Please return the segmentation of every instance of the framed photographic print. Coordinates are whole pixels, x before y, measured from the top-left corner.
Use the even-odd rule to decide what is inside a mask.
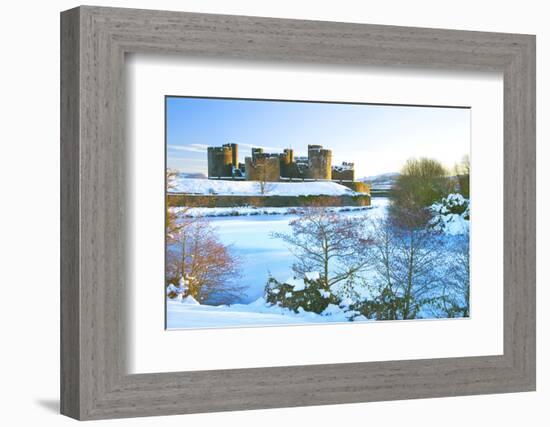
[[[62,179],[62,375],[61,379],[62,413],[80,420],[221,411],[535,390],[535,36],[94,7],[84,6],[61,13],[62,58],[61,141]]]
[[[463,318],[470,317],[469,191],[470,108],[389,105],[248,99],[205,98],[166,96],[166,162],[167,166],[166,258],[167,328],[262,326],[330,322]]]

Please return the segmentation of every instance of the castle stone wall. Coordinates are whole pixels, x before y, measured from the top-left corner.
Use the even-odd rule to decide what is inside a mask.
[[[371,192],[370,185],[364,182],[358,181],[343,181],[338,183],[345,186],[358,193],[371,194]]]
[[[249,157],[245,158],[245,167],[246,179],[251,181],[274,182],[279,181],[281,174],[280,161],[279,157],[269,157],[258,155],[254,158]]]
[[[333,181],[354,181],[355,178],[354,169],[350,169],[340,170],[332,168],[332,175],[331,177]]]
[[[278,196],[274,195],[252,196],[220,195],[198,195],[176,194],[168,194],[167,197],[168,206],[173,207],[181,206],[192,207],[240,207],[244,206],[267,207],[293,207],[316,206],[369,206],[371,203],[371,198],[369,194],[364,194],[351,196],[347,195],[336,196],[324,195],[298,196]]]

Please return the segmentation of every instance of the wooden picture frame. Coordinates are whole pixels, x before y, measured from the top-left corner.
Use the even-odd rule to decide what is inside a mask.
[[[535,390],[535,37],[530,35],[492,33],[188,13],[83,6],[61,13],[61,413],[80,420],[255,409],[525,391]],[[374,65],[461,70],[490,70],[504,73],[504,355],[471,357],[166,373],[128,375],[125,370],[127,333],[125,322],[126,232],[124,225],[126,172],[124,106],[124,59],[126,53],[157,53],[201,57],[254,59],[353,66]]]

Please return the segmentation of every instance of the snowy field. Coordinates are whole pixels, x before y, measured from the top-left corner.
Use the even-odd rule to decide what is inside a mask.
[[[177,212],[184,211],[184,216],[189,217],[223,217],[246,216],[271,215],[290,215],[295,214],[303,208],[297,207],[263,207],[245,206],[243,207],[229,207],[207,208],[190,208],[184,207],[172,208]],[[342,213],[343,212],[360,212],[372,209],[372,206],[343,206],[341,207],[337,207],[327,208],[329,211]]]
[[[290,310],[274,306],[266,306],[263,296],[266,283],[270,274],[283,281],[292,276],[291,266],[295,258],[282,240],[270,237],[273,232],[290,232],[289,222],[298,216],[286,212],[282,214],[258,215],[246,216],[244,213],[236,217],[228,216],[213,216],[210,220],[222,242],[227,245],[231,245],[232,252],[242,260],[242,275],[239,279],[239,284],[245,286],[244,295],[239,303],[228,306],[199,305],[194,301],[181,301],[167,299],[167,328],[201,328],[296,324],[347,321],[343,310],[330,306],[326,312],[319,314],[303,311],[296,313]],[[373,198],[371,206],[367,209],[352,210],[341,212],[342,215],[367,215],[372,219],[385,217],[389,200],[385,198]],[[215,210],[221,208],[200,208],[203,215],[208,215],[207,210]]]
[[[289,222],[298,216],[291,214],[281,215],[267,215],[232,217],[219,217],[211,218],[211,223],[216,229],[218,235],[223,243],[231,246],[231,251],[242,260],[242,276],[238,282],[245,287],[245,295],[239,303],[250,303],[263,296],[265,287],[269,274],[282,281],[292,275],[291,266],[296,259],[283,241],[271,236],[272,232],[285,233],[290,233]],[[388,203],[388,198],[373,198],[370,210],[353,211],[341,213],[341,215],[367,215],[371,218],[379,218],[385,216]]]
[[[331,304],[323,313],[318,314],[301,310],[297,313],[285,308],[267,304],[262,297],[249,304],[235,304],[228,306],[215,306],[201,305],[190,296],[182,300],[167,300],[167,329],[216,328],[228,327],[289,325],[334,322],[347,322],[348,319],[345,312],[337,306]],[[355,321],[368,321],[365,317],[355,319]]]
[[[184,178],[178,177],[175,181],[175,186],[168,192],[204,195],[237,195],[241,196],[268,195],[291,196],[324,195],[330,195],[334,196],[347,195],[356,195],[357,193],[346,187],[337,183],[328,181],[292,182],[273,182],[265,183],[264,191],[262,194],[260,182],[254,181],[231,181],[189,178]]]
[[[271,276],[285,283],[292,283],[292,264],[296,259],[281,239],[273,238],[272,233],[287,233],[291,231],[289,223],[298,216],[287,208],[268,208],[270,212],[251,213],[250,208],[199,208],[195,214],[209,216],[209,220],[223,244],[229,246],[231,250],[242,262],[242,276],[235,279],[244,289],[241,299],[232,305],[201,305],[191,297],[175,299],[167,299],[167,329],[234,327],[299,324],[348,321],[350,313],[331,303],[321,314],[305,311],[300,307],[297,313],[289,309],[267,304],[264,298],[267,279]],[[449,195],[446,206],[437,202],[431,208],[434,214],[433,225],[448,236],[450,246],[454,236],[468,232],[470,221],[466,219],[467,211],[461,215],[452,213],[448,210],[456,204],[464,203],[462,198],[457,199],[455,195]],[[370,207],[357,209],[340,208],[339,215],[352,216],[366,216],[372,220],[386,217],[390,199],[374,197]],[[356,316],[353,321],[368,321],[362,316]],[[237,209],[238,216],[232,216],[228,213]]]

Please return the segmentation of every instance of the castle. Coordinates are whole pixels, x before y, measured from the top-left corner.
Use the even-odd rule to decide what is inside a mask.
[[[285,181],[326,180],[338,182],[360,192],[367,191],[362,182],[355,182],[354,164],[350,162],[344,162],[340,165],[332,165],[332,151],[320,145],[308,145],[308,153],[307,157],[294,156],[294,150],[290,148],[284,149],[282,153],[267,153],[261,148],[252,148],[250,157],[245,157],[245,164],[238,162],[238,144],[232,143],[216,147],[208,147],[207,153],[208,157],[208,179],[230,179],[257,181]]]

